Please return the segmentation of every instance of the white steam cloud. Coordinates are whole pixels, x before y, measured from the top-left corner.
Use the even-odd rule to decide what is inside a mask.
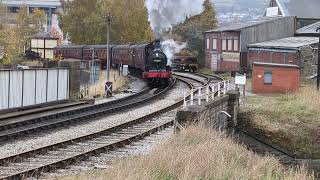
[[[149,21],[154,32],[156,37],[159,38],[161,33],[162,32],[170,28],[174,25],[178,23],[183,22],[188,15],[188,17],[194,15],[199,14],[203,11],[203,7],[202,5],[204,1],[205,0],[145,0],[145,5],[148,10],[149,16]]]
[[[168,39],[170,40],[166,40],[162,42],[162,48],[168,59],[168,65],[171,66],[172,62],[173,59],[175,54],[180,52],[182,49],[186,48],[187,44],[188,43],[178,43],[173,40],[174,39]]]

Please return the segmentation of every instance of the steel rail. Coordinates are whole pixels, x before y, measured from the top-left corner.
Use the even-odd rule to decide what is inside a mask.
[[[9,165],[12,163],[20,162],[27,158],[32,157],[38,154],[43,154],[51,150],[62,148],[79,142],[85,141],[113,133],[125,128],[131,127],[135,125],[140,125],[147,121],[149,121],[158,116],[165,113],[178,108],[183,104],[183,100],[179,100],[179,101],[167,107],[143,117],[136,119],[132,121],[115,126],[99,132],[87,135],[55,144],[44,147],[27,152],[0,159],[0,164]],[[158,126],[151,128],[146,131],[139,134],[120,141],[114,142],[93,150],[78,154],[78,155],[64,159],[60,161],[50,163],[34,168],[1,176],[0,175],[0,179],[21,179],[26,177],[38,175],[39,173],[48,171],[51,169],[62,168],[69,164],[71,164],[78,160],[81,160],[91,155],[109,150],[115,147],[130,143],[132,141],[137,140],[156,132],[160,129],[173,125],[173,120],[167,122],[159,124]],[[191,89],[192,84],[183,79],[178,79],[187,84]]]
[[[136,99],[140,96],[143,97],[148,90],[143,91],[135,95],[130,96],[125,98],[113,101],[102,104],[95,105],[88,107],[77,109],[72,111],[68,111],[63,113],[48,116],[45,118],[39,118],[16,123],[13,123],[13,125],[3,125],[11,128],[0,131],[0,141],[4,142],[6,140],[19,137],[23,135],[59,127],[71,124],[76,123],[82,122],[93,118],[105,116],[105,115],[129,109],[156,99],[160,97],[166,93],[170,89],[175,85],[176,81],[175,78],[172,84],[158,93],[154,95],[149,95],[139,100]],[[126,102],[127,99],[130,102]]]

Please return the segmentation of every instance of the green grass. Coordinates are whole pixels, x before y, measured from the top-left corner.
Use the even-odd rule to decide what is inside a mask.
[[[286,149],[292,154],[300,158],[320,158],[320,93],[311,88],[303,88],[297,93],[273,96],[258,96],[248,97],[246,100],[246,105],[240,109],[239,124],[255,133],[259,136],[266,138]]]

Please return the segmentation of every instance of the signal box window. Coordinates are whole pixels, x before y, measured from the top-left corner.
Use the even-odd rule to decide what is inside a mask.
[[[272,72],[270,71],[265,71],[264,74],[264,84],[272,84]]]
[[[232,39],[229,39],[228,42],[228,51],[232,51],[232,43],[233,43]]]
[[[239,42],[236,38],[234,41],[234,46],[233,44],[234,50],[235,51],[239,51],[239,45],[238,44]]]
[[[222,41],[222,50],[225,51],[227,50],[227,41],[228,40],[224,39]]]
[[[213,45],[212,49],[215,50],[217,49],[217,39],[213,39],[212,43],[213,41]]]
[[[210,47],[210,40],[211,39],[207,38],[207,49],[211,48]]]

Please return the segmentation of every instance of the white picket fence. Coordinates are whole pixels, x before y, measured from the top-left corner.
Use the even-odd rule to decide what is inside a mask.
[[[217,97],[220,97],[226,94],[230,89],[230,81],[224,81],[222,82],[217,83],[213,84],[210,84],[196,89],[192,89],[188,92],[185,92],[184,95],[184,99],[183,108],[186,108],[187,106],[198,105],[200,106],[202,103],[204,99],[206,103],[207,102],[210,102],[208,101],[213,100]]]

